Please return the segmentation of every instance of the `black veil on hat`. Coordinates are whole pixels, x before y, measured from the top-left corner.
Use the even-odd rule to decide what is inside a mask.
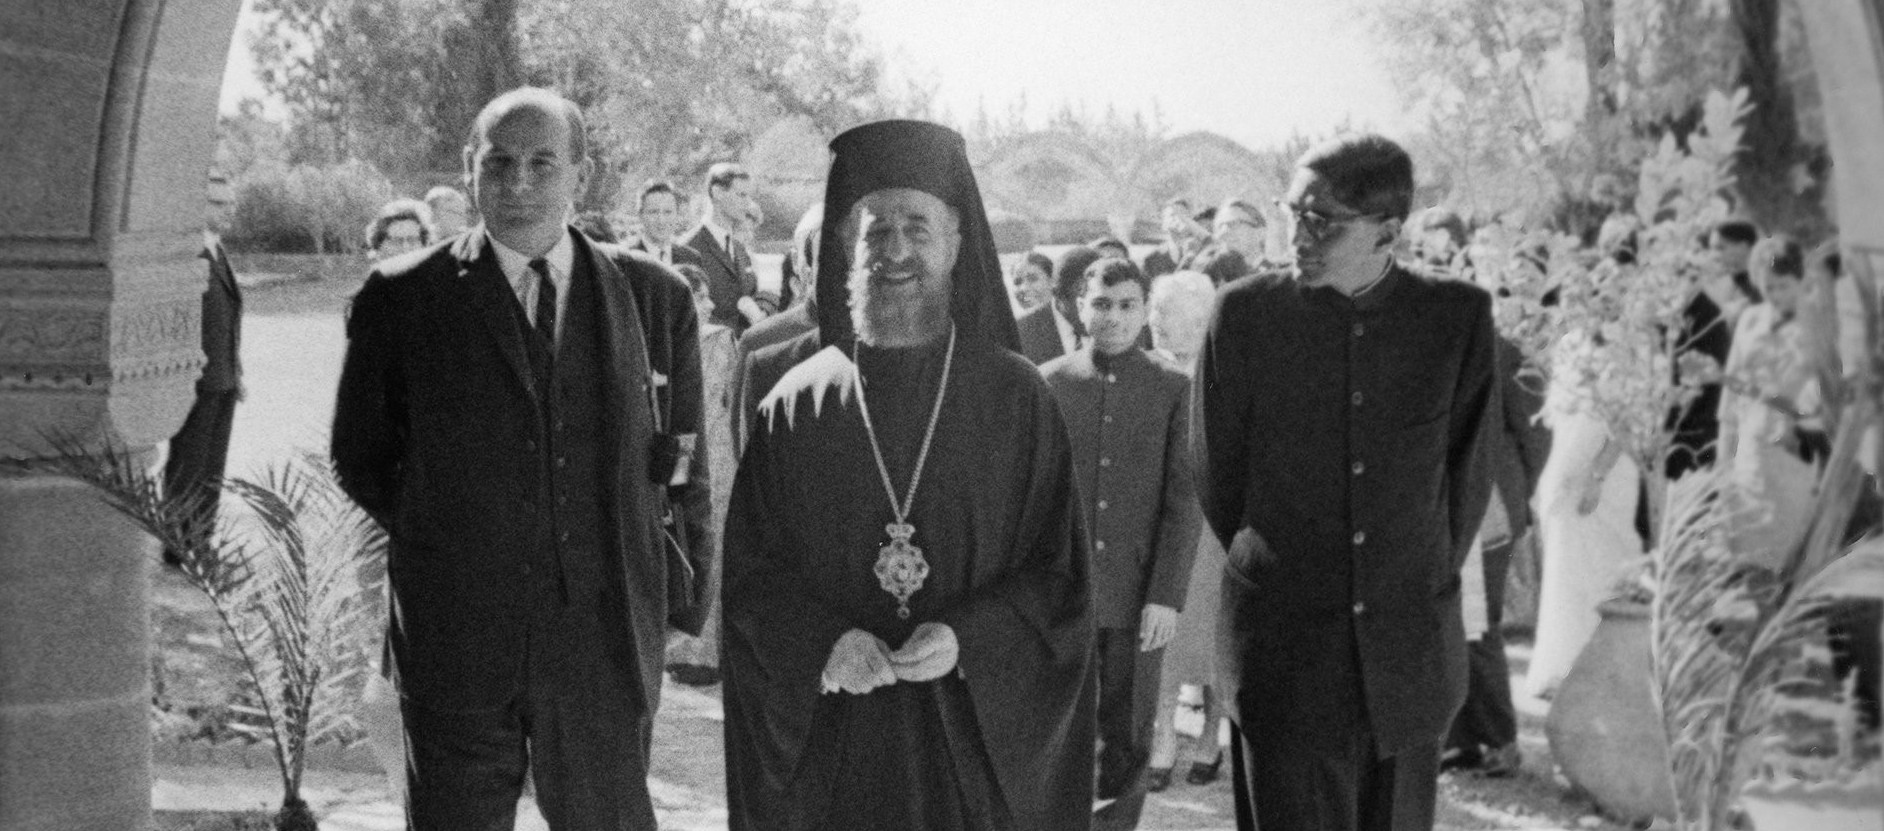
[[[961,135],[943,125],[913,120],[884,120],[856,127],[837,136],[830,144],[834,156],[828,177],[816,287],[818,325],[822,344],[847,346],[854,338],[847,283],[854,249],[841,239],[852,207],[866,194],[889,188],[909,188],[932,194],[951,206],[960,218],[961,243],[952,277],[951,315],[963,335],[981,335],[1010,350],[1018,351],[1018,332],[1011,312],[996,247]]]

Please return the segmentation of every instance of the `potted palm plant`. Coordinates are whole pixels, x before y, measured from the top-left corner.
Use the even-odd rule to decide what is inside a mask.
[[[365,618],[369,598],[360,579],[362,564],[384,556],[384,532],[341,492],[326,460],[309,454],[271,466],[260,478],[226,478],[217,493],[167,494],[141,459],[113,440],[98,449],[71,438],[52,437],[53,457],[31,464],[36,471],[63,474],[94,486],[106,502],[178,557],[181,576],[210,600],[227,645],[239,656],[249,701],[232,705],[239,717],[232,727],[272,748],[284,794],[274,825],[280,831],[317,831],[315,817],[301,794],[307,748],[313,744],[354,730],[348,708],[339,705],[378,641],[376,625]],[[210,501],[226,495],[237,511],[212,511]]]

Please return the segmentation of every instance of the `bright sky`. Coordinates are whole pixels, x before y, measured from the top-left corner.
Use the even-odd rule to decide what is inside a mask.
[[[1174,134],[1200,129],[1216,131],[1255,149],[1279,143],[1296,131],[1323,136],[1345,121],[1397,134],[1401,120],[1398,103],[1384,69],[1373,59],[1367,25],[1354,13],[1352,0],[862,0],[859,23],[870,38],[891,55],[893,67],[937,85],[938,98],[960,124],[968,122],[984,100],[991,115],[1000,116],[1024,92],[1030,118],[1041,123],[1062,101],[1083,102],[1095,116],[1108,105],[1149,113],[1155,99]]]
[[[1039,125],[1063,102],[1083,103],[1095,117],[1109,104],[1150,114],[1155,100],[1174,134],[1211,129],[1257,150],[1284,141],[1294,132],[1323,136],[1345,122],[1398,134],[1403,121],[1387,75],[1372,55],[1366,24],[1353,12],[1354,0],[871,0],[855,0],[861,11],[859,23],[869,40],[888,54],[893,72],[936,86],[939,102],[959,124],[969,122],[981,101],[999,118],[1024,93],[1029,118]],[[244,95],[259,95],[240,34],[228,64],[223,100],[225,111]]]

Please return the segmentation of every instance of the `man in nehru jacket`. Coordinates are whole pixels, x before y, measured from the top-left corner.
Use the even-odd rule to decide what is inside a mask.
[[[1089,265],[1079,308],[1090,339],[1088,347],[1046,363],[1040,368],[1066,419],[1073,452],[1075,480],[1091,531],[1100,751],[1095,828],[1135,829],[1143,807],[1163,650],[1173,637],[1187,588],[1201,525],[1189,460],[1189,377],[1138,345],[1147,320],[1150,280],[1128,259],[1104,258]]]
[[[1201,426],[1199,485],[1206,520],[1226,549],[1217,670],[1241,738],[1233,747],[1239,828],[1269,831],[1424,831],[1433,825],[1440,744],[1466,693],[1467,661],[1459,575],[1490,498],[1487,443],[1499,407],[1490,295],[1465,281],[1427,279],[1397,266],[1392,254],[1413,195],[1413,162],[1399,145],[1376,135],[1355,135],[1316,146],[1299,161],[1286,201],[1296,273],[1243,277],[1223,289],[1199,358],[1194,398]]]
[[[526,776],[551,829],[655,831],[647,778],[653,715],[658,708],[669,610],[698,603],[686,576],[705,567],[663,545],[661,522],[670,488],[705,488],[699,477],[684,485],[674,472],[689,463],[685,435],[699,433],[701,374],[691,291],[679,275],[646,256],[591,242],[566,221],[591,171],[580,108],[550,90],[523,87],[495,97],[473,121],[465,151],[465,175],[483,223],[453,239],[379,263],[351,304],[331,449],[341,487],[388,531],[392,614],[389,635],[407,734],[410,827],[418,831],[509,830]],[[659,377],[668,418],[658,433],[651,395]]]

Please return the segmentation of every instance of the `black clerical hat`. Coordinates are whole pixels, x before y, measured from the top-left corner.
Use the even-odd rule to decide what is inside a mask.
[[[963,335],[977,334],[1018,352],[1018,336],[1007,295],[996,248],[962,136],[939,124],[910,120],[886,120],[859,126],[837,136],[830,145],[834,155],[827,182],[816,290],[820,340],[825,344],[848,344],[854,337],[847,286],[852,248],[841,239],[845,221],[856,202],[869,193],[889,188],[908,188],[931,193],[953,207],[960,218],[961,245],[953,274],[952,315]]]

